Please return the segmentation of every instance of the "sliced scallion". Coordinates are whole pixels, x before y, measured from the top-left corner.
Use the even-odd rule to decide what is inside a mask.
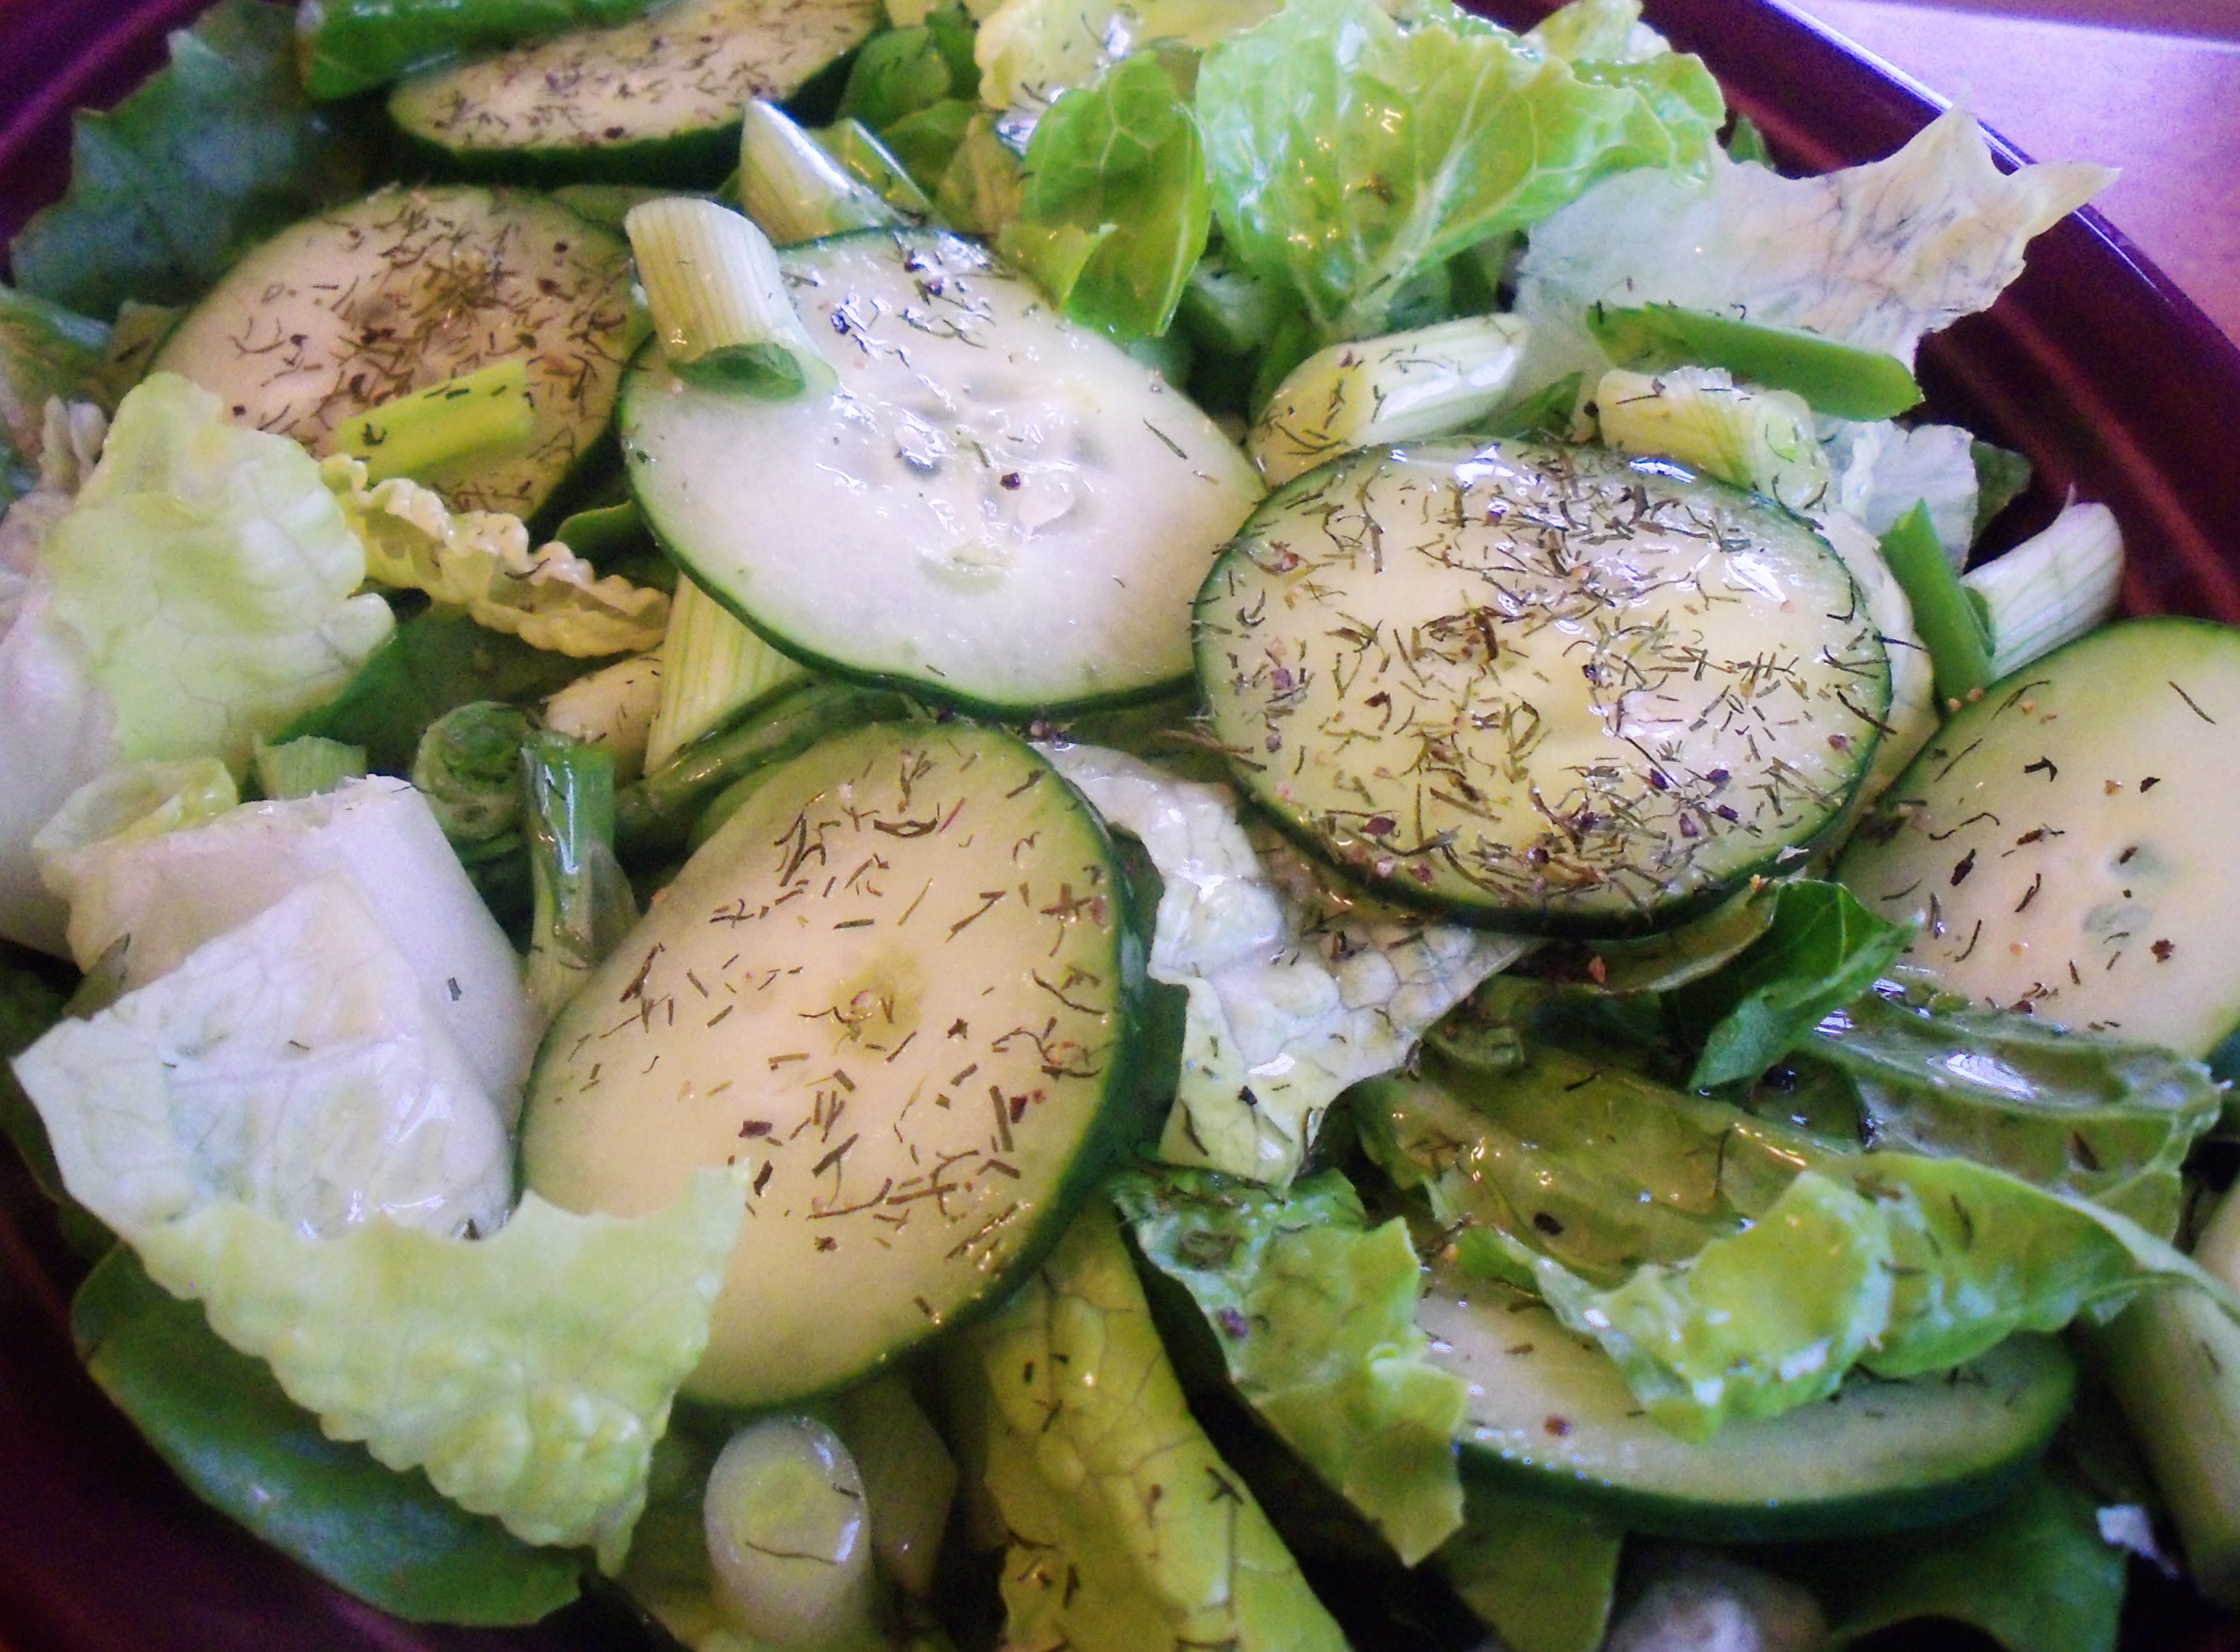
[[[746,104],[742,126],[738,196],[746,215],[777,245],[788,245],[859,230],[902,224],[905,220],[867,184],[860,181],[775,104],[757,100]]]
[[[1980,603],[1989,628],[1991,649],[1990,676],[1996,680],[2102,624],[2113,616],[2119,598],[2123,566],[2123,538],[2112,512],[2103,504],[2070,504],[2042,532],[1963,576],[1961,583]]]
[[[706,200],[674,197],[642,203],[627,214],[625,223],[654,321],[656,336],[671,370],[690,383],[775,399],[824,392],[837,376],[792,305],[770,240],[747,217]]]

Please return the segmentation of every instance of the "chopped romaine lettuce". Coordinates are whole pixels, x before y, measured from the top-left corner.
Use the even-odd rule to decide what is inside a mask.
[[[1433,1562],[1469,1608],[1513,1652],[1599,1652],[1609,1626],[1623,1541],[1619,1530],[1579,1516],[1560,1504],[1510,1496],[1474,1486],[1469,1494],[1465,1527],[1439,1550]]]
[[[1637,170],[1603,182],[1534,228],[1519,274],[1517,309],[1535,327],[1530,383],[1580,369],[1597,374],[1608,364],[1584,327],[1589,305],[1666,303],[1814,333],[1911,363],[1919,337],[1987,306],[2020,271],[2026,242],[2091,197],[2114,177],[2106,168],[2080,164],[2036,164],[2003,174],[1974,119],[1957,109],[1939,117],[1890,158],[1821,177],[1796,180],[1713,154],[1706,177],[1667,168]]]
[[[1709,1089],[1754,1080],[1782,1057],[1805,1042],[1823,1018],[1869,989],[1910,943],[1910,929],[1869,913],[1841,883],[1800,880],[1780,887],[1770,929],[1726,967],[1680,990],[1675,1005],[1683,1017],[1706,1030],[1690,1088]]]
[[[297,75],[292,9],[248,0],[221,0],[190,28],[170,36],[171,63],[110,112],[78,114],[73,135],[71,185],[64,199],[37,214],[9,249],[17,280],[27,290],[91,316],[113,316],[126,300],[165,305],[191,300],[215,282],[243,250],[322,204],[353,195],[363,182],[368,152],[354,114],[310,108]]]
[[[230,423],[217,398],[173,375],[156,375],[126,396],[92,473],[39,535],[0,643],[0,689],[10,710],[0,735],[0,935],[59,950],[61,909],[37,887],[29,840],[77,787],[121,761],[217,756],[243,773],[257,740],[335,692],[390,630],[390,610],[378,596],[357,595],[366,558],[309,456],[293,442]]]
[[[522,988],[518,961],[471,887],[423,796],[398,780],[381,776],[308,798],[261,803],[193,820],[217,798],[188,789],[193,809],[157,809],[124,830],[92,842],[95,800],[126,790],[125,783],[105,780],[73,803],[40,840],[49,883],[70,903],[70,946],[82,968],[90,969],[123,943],[119,978],[129,988],[158,980],[196,950],[308,885],[337,879],[351,885],[409,964],[426,1009],[448,1030],[510,1124],[541,1027]],[[65,842],[65,829],[83,813],[86,836]]]
[[[1233,256],[1247,268],[1295,291],[1323,343],[1383,333],[1400,291],[1413,279],[1484,238],[1530,225],[1572,201],[1596,181],[1631,168],[1697,170],[1710,157],[1725,109],[1717,86],[1698,59],[1666,53],[1636,62],[1576,63],[1437,0],[1428,0],[1399,21],[1370,0],[1290,0],[1278,15],[1206,53],[1197,97],[1213,176],[1215,210]]]
[[[363,461],[337,454],[318,468],[364,548],[367,576],[385,584],[424,591],[438,603],[462,607],[483,627],[518,636],[533,646],[586,659],[657,647],[668,621],[669,597],[658,590],[635,586],[619,575],[603,575],[557,541],[532,552],[527,529],[518,518],[498,512],[451,512],[437,493],[401,476],[369,487]]]
[[[998,245],[1006,256],[1030,270],[1068,316],[1125,343],[1164,334],[1206,243],[1211,217],[1203,147],[1187,100],[1155,54],[1144,53],[1117,64],[1095,83],[1068,92],[1050,107],[1028,145],[1018,215],[1003,227]]]
[[[360,1600],[407,1621],[493,1625],[533,1622],[577,1597],[580,1561],[563,1551],[531,1549],[489,1518],[467,1513],[435,1492],[423,1475],[391,1472],[356,1445],[326,1438],[317,1418],[288,1399],[266,1366],[220,1341],[199,1309],[155,1287],[129,1249],[115,1246],[81,1286],[73,1304],[72,1328],[92,1377],[193,1491],[258,1535]]]
[[[1730,1416],[1770,1416],[1828,1396],[1854,1365],[1893,1379],[1951,1369],[2019,1330],[2058,1330],[2083,1312],[2110,1313],[2143,1288],[2196,1288],[2239,1314],[2233,1294],[2177,1251],[2122,1216],[1969,1162],[1880,1152],[1827,1161],[1798,1175],[1777,1202],[1745,1232],[1711,1242],[1685,1264],[1646,1264],[1615,1289],[1599,1291],[1556,1260],[1492,1228],[1471,1229],[1459,1242],[1463,1263],[1539,1293],[1568,1327],[1602,1342],[1650,1415],[1685,1438],[1707,1438]]]
[[[503,1116],[427,1003],[410,964],[350,883],[322,880],[307,884],[90,1019],[63,1022],[17,1060],[17,1072],[43,1116],[67,1185],[86,1206],[128,1239],[183,1219],[212,1202],[236,1202],[313,1236],[330,1237],[375,1217],[442,1234],[495,1230],[511,1201],[512,1153]]]
[[[1370,1227],[1357,1195],[1337,1171],[1325,1172],[1280,1193],[1203,1171],[1170,1169],[1123,1175],[1113,1192],[1146,1259],[1186,1289],[1204,1316],[1237,1390],[1304,1462],[1376,1526],[1406,1564],[1414,1566],[1455,1532],[1463,1520],[1463,1497],[1454,1442],[1463,1424],[1468,1389],[1461,1376],[1430,1362],[1414,1315],[1422,1288],[1421,1266],[1403,1219]]]
[[[1906,427],[1882,423],[1839,423],[1825,441],[1834,480],[1818,510],[1845,511],[1880,538],[1917,503],[1926,506],[1939,541],[1956,569],[1963,564],[1974,537],[1980,487],[1970,434],[1959,427],[1933,423]]]
[[[1163,1647],[1224,1646],[1240,1652],[1341,1652],[1346,1643],[1240,1477],[1224,1464],[1190,1414],[1109,1207],[1091,1205],[1033,1278],[976,1335],[982,1378],[990,1399],[986,1482],[1010,1536],[1000,1583],[1007,1615],[1005,1644],[1017,1652],[1140,1652]]]
[[[2117,1646],[2125,1580],[2123,1552],[2103,1539],[2091,1500],[2052,1475],[2041,1472],[2008,1501],[1958,1525],[1788,1548],[1768,1555],[1776,1570],[1808,1586],[1827,1615],[1830,1649],[1843,1649],[1894,1624],[1934,1617],[1972,1624],[2010,1652],[2110,1652]]]
[[[990,108],[1005,112],[1011,126],[1028,126],[1066,92],[1092,84],[1115,64],[1153,43],[1169,43],[1198,51],[1263,20],[1278,10],[1282,0],[1006,0],[990,12],[978,30],[972,53],[979,67],[979,94]]]
[[[1171,1162],[1199,1165],[1281,1186],[1299,1171],[1325,1110],[1346,1086],[1399,1066],[1419,1035],[1485,978],[1530,950],[1532,941],[1433,922],[1333,889],[1330,876],[1267,829],[1250,839],[1227,787],[1177,781],[1143,761],[1096,747],[1055,745],[1047,755],[1109,822],[1140,838],[1164,881],[1149,969],[1152,979],[1184,988],[1189,996],[1183,1072],[1160,1154]]]

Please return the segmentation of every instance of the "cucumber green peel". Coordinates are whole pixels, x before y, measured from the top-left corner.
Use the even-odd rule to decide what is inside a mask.
[[[1624,308],[1597,303],[1586,310],[1586,330],[1617,365],[1652,373],[1687,365],[1724,368],[1740,380],[1797,394],[1820,413],[1857,421],[1887,420],[1920,403],[1922,390],[1904,363],[1882,352],[1863,350],[1800,330],[1766,326],[1667,303]]]

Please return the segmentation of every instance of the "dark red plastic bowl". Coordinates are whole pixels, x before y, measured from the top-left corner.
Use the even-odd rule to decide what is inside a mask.
[[[404,1627],[336,1593],[194,1501],[94,1389],[70,1351],[65,1309],[76,1272],[44,1204],[12,1156],[0,1148],[0,1652],[550,1652],[610,1644],[611,1622],[577,1610],[532,1630],[477,1632]],[[2038,479],[2019,516],[2047,517],[2068,490],[2114,508],[2133,552],[2125,598],[2135,611],[2177,610],[2240,621],[2240,466],[2231,456],[2240,422],[2240,350],[2114,230],[2087,211],[2035,243],[2027,273],[1993,309],[1930,342],[1921,371],[1936,411],[2029,455]],[[1821,170],[1878,157],[1897,149],[1937,111],[1927,97],[1775,0],[1650,0],[1650,19],[1682,47],[1700,53],[1792,169]],[[192,18],[203,0],[0,0],[0,241],[60,190],[66,173],[69,111],[113,101],[163,58],[163,34]],[[2240,1630],[2168,1589],[2137,1589],[2124,1637],[2139,1652],[2240,1652]],[[1479,0],[1488,13],[1521,25],[1550,9],[1531,0]],[[1879,1648],[1982,1644],[1923,1632],[1876,1640]]]

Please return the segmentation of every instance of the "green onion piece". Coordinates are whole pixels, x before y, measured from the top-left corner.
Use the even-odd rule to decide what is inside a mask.
[[[334,450],[363,459],[372,483],[399,477],[417,477],[454,462],[526,445],[533,435],[534,411],[528,391],[525,362],[515,357],[380,405],[342,425],[333,438]]]
[[[838,683],[810,676],[772,695],[725,726],[691,743],[617,796],[617,842],[635,856],[649,856],[682,849],[690,843],[697,819],[711,801],[741,781],[803,751],[827,736],[875,722],[900,720],[914,715],[913,703],[894,691]]]
[[[1791,391],[1737,384],[1724,368],[1680,367],[1651,376],[1618,368],[1603,375],[1593,396],[1603,442],[1623,452],[1667,457],[1730,483],[1757,491],[1793,510],[1809,510],[1823,500],[1831,480],[1827,456],[1815,433],[1810,408]]]
[[[2143,1291],[2111,1324],[2089,1336],[2097,1362],[2142,1448],[2179,1536],[2190,1573],[2204,1595],[2227,1607],[2240,1607],[2240,1327],[2215,1299],[2203,1292],[2181,1287]]]
[[[1485,416],[1503,399],[1523,356],[1527,328],[1513,316],[1471,317],[1324,349],[1308,357],[1283,378],[1248,435],[1247,449],[1272,488],[1353,450],[1457,430]]]
[[[363,776],[370,771],[366,748],[314,736],[302,737],[275,745],[257,744],[252,759],[257,784],[265,798],[277,801],[307,797],[337,790],[348,780]]]
[[[534,717],[518,707],[500,702],[479,701],[456,707],[434,721],[421,736],[410,775],[455,848],[493,842],[517,831],[522,815],[521,750],[537,728]]]
[[[540,730],[521,746],[523,822],[529,843],[534,908],[524,981],[530,997],[547,1015],[556,1014],[637,919],[637,903],[614,852],[615,791],[611,754],[559,734]]]
[[[1870,421],[1890,418],[1921,402],[1922,391],[1904,363],[1879,352],[1859,350],[1815,334],[1757,324],[1666,303],[1623,308],[1597,303],[1588,308],[1586,327],[1607,355],[1621,366],[1654,373],[1688,365],[1723,368],[1741,381],[1797,394],[1817,411],[1851,420]]]
[[[639,204],[624,219],[652,316],[655,333],[672,371],[688,382],[775,399],[826,393],[837,382],[837,375],[791,303],[771,243],[748,218],[708,201],[674,197]]]
[[[845,117],[812,134],[819,144],[853,177],[867,186],[890,207],[913,219],[923,219],[931,214],[932,202],[897,156],[867,125],[854,117]]]
[[[1911,604],[1916,631],[1930,656],[1937,698],[1949,712],[1995,681],[1990,637],[1981,610],[1950,563],[1924,503],[1918,503],[1879,541],[1884,560]]]
[[[1996,680],[2102,624],[2114,614],[2119,599],[2124,560],[2122,534],[2112,512],[2103,504],[2070,504],[2045,530],[1962,576],[1962,585],[1979,601],[1987,623],[1991,646],[1990,678]]]
[[[660,701],[647,743],[645,767],[650,771],[665,767],[680,750],[750,704],[808,677],[806,668],[775,649],[689,578],[680,576],[663,646]]]
[[[738,197],[747,216],[777,245],[793,244],[859,230],[898,225],[905,221],[869,186],[856,178],[777,105],[757,99],[745,105],[742,127]]]

